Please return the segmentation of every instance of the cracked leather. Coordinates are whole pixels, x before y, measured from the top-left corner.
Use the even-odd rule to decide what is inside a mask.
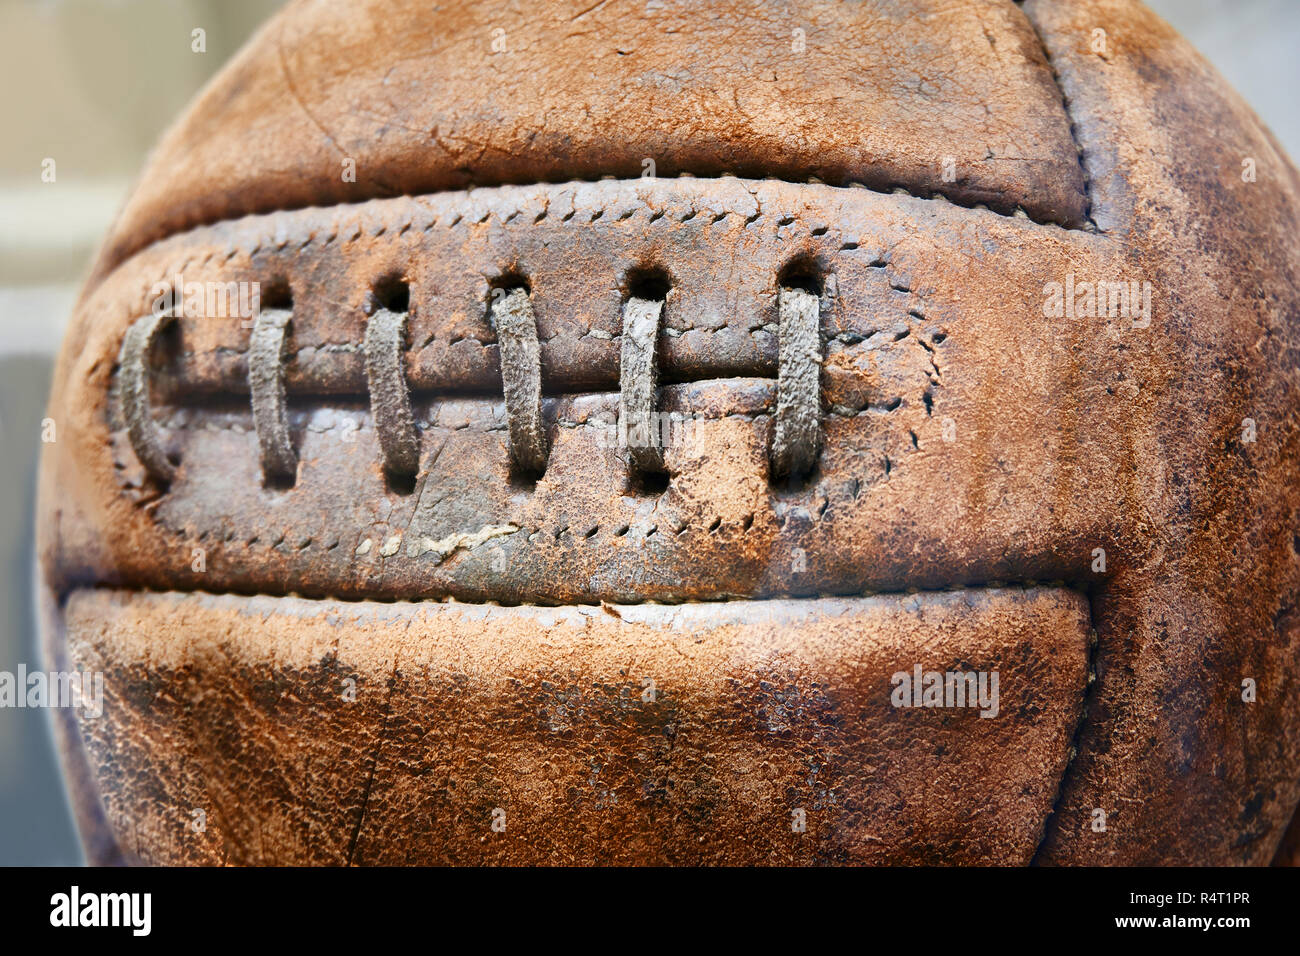
[[[359,3],[296,4],[269,22],[164,138],[103,250],[100,274],[149,242],[199,223],[266,211],[477,186],[615,176],[733,173],[944,192],[958,201],[1024,209],[1044,221],[1078,224],[1087,204],[1067,120],[1034,29],[1010,2],[984,0],[957,7],[942,0],[800,5],[749,0],[709,9],[681,0],[628,9],[618,5],[532,2],[457,3],[433,10],[421,0],[365,0]],[[943,183],[944,159],[963,171],[960,180]],[[356,182],[342,176],[348,159]]]
[[[1072,590],[1038,588],[827,600],[551,608],[322,602],[283,598],[81,591],[69,602],[70,652],[79,667],[106,672],[105,717],[85,723],[88,748],[98,779],[113,779],[129,764],[126,785],[105,789],[104,804],[128,858],[153,863],[301,864],[568,864],[1027,863],[1066,761],[1087,671],[1087,599]],[[921,645],[929,662],[959,661],[1000,671],[1000,717],[983,718],[977,709],[896,711],[880,690]],[[978,837],[957,838],[956,820],[985,820]],[[207,811],[204,833],[190,830],[191,807]]]
[[[95,859],[252,861],[235,795],[278,827],[267,862],[431,860],[624,861],[592,836],[607,819],[636,846],[662,841],[661,861],[975,860],[1062,863],[1268,863],[1300,799],[1298,457],[1300,177],[1270,135],[1181,38],[1137,2],[880,3],[790,10],[779,4],[635,13],[554,5],[317,4],[290,7],[264,29],[166,137],[109,238],[75,312],[50,402],[59,440],[44,449],[39,537],[50,658],[98,662],[124,701],[155,678],[181,712],[137,707],[100,727],[61,725],[78,810]],[[806,844],[777,842],[792,807],[769,796],[808,776],[799,760],[763,764],[762,734],[716,765],[658,754],[654,778],[670,789],[767,780],[689,807],[728,822],[696,856],[697,824],[655,809],[609,709],[592,702],[569,736],[500,716],[533,703],[564,666],[579,700],[635,656],[638,676],[665,673],[684,710],[636,712],[645,734],[675,734],[685,756],[729,741],[734,717],[771,706],[736,690],[779,660],[787,690],[831,686],[826,708],[887,706],[888,674],[911,660],[794,628],[773,646],[728,656],[734,686],[685,665],[659,607],[626,630],[599,603],[711,602],[714,609],[913,589],[958,589],[951,625],[1004,666],[1004,693],[1023,701],[1028,670],[1011,653],[1042,654],[1050,699],[969,724],[970,742],[923,730],[941,763],[905,760],[886,710],[822,738],[816,721],[791,724],[794,747],[838,780],[825,793],[857,809],[813,818]],[[339,796],[300,775],[306,757],[284,749],[241,771],[233,741],[264,735],[272,751],[285,705],[249,696],[264,677],[324,692],[330,632],[356,652],[345,659],[406,716],[465,680],[485,716],[473,744],[449,745],[435,771],[464,788],[438,811],[489,815],[501,791],[529,792],[535,775],[564,782],[522,812],[546,841],[467,846],[398,771],[426,745],[377,698],[309,724],[346,779]],[[291,485],[264,486],[248,393],[250,324],[237,317],[177,317],[152,348],[152,408],[176,477],[159,488],[135,456],[114,387],[122,338],[166,281],[286,286],[292,301],[283,372],[296,468]],[[791,483],[769,476],[781,278],[792,265],[821,277],[821,448],[812,474]],[[675,415],[662,491],[638,483],[616,441],[623,303],[646,268],[671,282],[657,352],[660,411]],[[363,335],[375,284],[397,274],[410,284],[403,365],[422,451],[413,487],[391,486],[369,411]],[[513,474],[490,290],[526,275],[538,333],[549,457],[535,484]],[[1044,317],[1045,287],[1069,278],[1151,282],[1152,319]],[[572,604],[593,612],[588,658],[535,636],[528,609],[479,608],[502,626],[454,625],[443,606],[372,601]],[[993,583],[1036,581],[1060,608],[1087,592],[1087,620],[1022,640],[986,631],[1009,612]],[[921,807],[938,766],[979,788],[1003,816],[972,830],[966,803]],[[167,809],[203,797],[229,808],[211,843],[189,845]],[[898,596],[873,606],[866,631],[887,646],[919,638]],[[440,664],[400,696],[399,652]],[[218,667],[196,686],[183,665],[190,652]],[[353,616],[376,648],[323,624]],[[697,636],[725,658],[727,642],[703,616]],[[492,739],[523,756],[482,769]],[[180,596],[182,590],[301,596],[291,599]],[[1033,799],[1005,805],[989,794],[1030,785]],[[589,762],[617,768],[599,798]],[[229,621],[253,601],[262,631]],[[538,808],[572,790],[573,814]],[[1258,181],[1242,181],[1242,156],[1256,158]],[[474,646],[438,658],[446,640]],[[812,56],[792,53],[796,27]]]

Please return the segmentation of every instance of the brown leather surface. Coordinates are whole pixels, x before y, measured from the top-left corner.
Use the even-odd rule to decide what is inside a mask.
[[[1074,591],[1037,589],[798,601],[730,602],[724,605],[515,608],[96,591],[76,593],[69,602],[70,658],[78,668],[106,672],[105,716],[81,722],[92,765],[105,786],[107,816],[130,859],[142,863],[325,864],[499,863],[762,864],[835,863],[1027,863],[1037,846],[1066,758],[1087,676],[1087,600]],[[891,674],[911,670],[919,647],[927,669],[999,671],[998,716],[981,717],[979,709],[896,708],[890,705]],[[504,812],[504,830],[492,829],[494,811]]]
[[[813,7],[808,48],[834,35],[838,46],[787,71],[790,31],[783,8],[664,11],[677,32],[602,7],[568,28],[565,6],[522,15],[481,3],[458,13],[386,3],[382,18],[354,5],[297,5],[272,22],[169,135],[115,229],[75,314],[51,400],[60,435],[43,459],[40,550],[51,601],[97,602],[87,588],[513,603],[700,602],[700,628],[735,602],[1062,580],[1090,597],[1096,679],[1073,719],[1077,741],[1033,759],[1060,799],[1022,808],[1016,839],[979,856],[991,824],[946,820],[944,858],[1081,863],[1269,863],[1300,797],[1297,594],[1300,588],[1298,173],[1249,111],[1178,36],[1136,2],[965,4]],[[153,284],[177,274],[197,283],[254,281],[288,291],[293,313],[286,378],[299,467],[291,486],[264,484],[247,396],[249,328],[237,318],[180,319],[157,353],[155,412],[179,473],[166,488],[144,475],[112,393],[124,331],[149,308]],[[647,269],[670,281],[659,348],[661,408],[683,416],[682,438],[666,448],[667,487],[640,484],[597,423],[618,406],[620,305]],[[778,288],[792,277],[815,276],[822,296],[822,450],[805,480],[773,483],[768,474]],[[422,468],[412,489],[387,480],[369,414],[361,340],[377,290],[397,276],[409,282],[410,327],[404,365],[421,431]],[[492,288],[526,278],[538,324],[550,457],[535,484],[510,471],[497,347],[487,315]],[[127,761],[119,747],[131,734],[162,747],[143,705],[76,775],[111,810],[84,809],[88,830],[125,835],[132,795],[158,786],[148,746]],[[140,681],[138,644],[191,648],[168,608],[198,599],[150,596],[147,629],[102,631],[107,610],[66,622],[71,645],[93,648],[125,685]],[[1151,282],[1154,313],[1147,329],[1121,317],[1047,318],[1045,283],[1084,280]],[[273,673],[282,642],[312,628],[269,604],[263,670]],[[517,60],[459,56],[461,41],[487,45],[499,21]],[[448,835],[437,818],[385,837],[431,848]],[[905,830],[891,832],[892,853],[934,860]],[[677,666],[663,634],[645,638],[649,663]],[[899,791],[924,792],[907,763],[889,764]],[[248,805],[262,815],[317,812],[266,798]],[[64,654],[59,606],[47,624],[52,658]],[[851,745],[890,749],[869,723]],[[614,634],[590,644],[593,662],[621,646]],[[1023,161],[998,160],[1006,135],[1025,148]],[[372,24],[399,27],[377,57]],[[278,845],[286,859],[308,851],[300,833]],[[340,157],[356,155],[357,183],[338,178]],[[577,829],[597,827],[608,807],[587,807]],[[642,157],[655,157],[660,179],[638,179]],[[254,852],[230,834],[225,859]],[[1242,157],[1256,160],[1258,181],[1242,181]],[[952,154],[959,176],[944,182],[942,157]],[[86,758],[69,734],[70,767]],[[770,68],[775,87],[750,82]]]
[[[1032,28],[1009,1],[982,0],[956,5],[938,0],[875,0],[871,4],[739,2],[713,5],[677,0],[633,5],[569,2],[428,3],[420,0],[294,3],[263,29],[164,138],[104,248],[99,275],[148,242],[193,225],[255,212],[484,185],[643,175],[649,159],[658,175],[734,173],[937,192],[964,203],[985,202],[1009,212],[1019,205],[1043,221],[1079,224],[1087,213],[1082,178],[1060,98]],[[943,181],[944,157],[951,157],[961,176]],[[343,180],[345,160],[354,161],[355,183]]]
[[[94,542],[76,543],[54,561],[74,584],[86,560],[113,568],[113,580],[127,585],[375,597],[446,596],[475,600],[579,602],[811,594],[1075,576],[1088,567],[1094,542],[1125,551],[1120,515],[1097,511],[1083,491],[1122,497],[1123,404],[1087,404],[1051,382],[1075,380],[1084,366],[1121,369],[1121,331],[1060,326],[1025,308],[1005,309],[1004,290],[1051,279],[1067,253],[1080,273],[1109,274],[1125,268],[1115,249],[1092,234],[869,191],[732,180],[582,185],[578,215],[537,220],[536,208],[567,209],[571,187],[510,188],[494,213],[463,217],[452,195],[431,200],[439,217],[403,230],[422,204],[407,199],[258,219],[175,238],[142,253],[97,289],[74,320],[86,343],[69,408],[110,425],[76,429],[63,444],[88,483],[75,502],[97,516]],[[294,427],[301,463],[293,488],[264,485],[246,393],[248,332],[239,320],[182,319],[174,406],[159,402],[181,470],[165,495],[144,476],[113,408],[103,408],[122,331],[145,307],[152,283],[176,272],[193,282],[287,275],[295,303],[288,385],[299,396]],[[816,262],[827,273],[824,448],[814,480],[773,486],[767,471],[778,276],[796,255]],[[660,358],[668,384],[659,407],[685,418],[666,452],[671,481],[663,494],[637,488],[607,423],[617,408],[620,296],[627,272],[643,263],[663,268],[672,280]],[[360,332],[373,277],[396,270],[410,279],[412,306],[407,372],[424,432],[423,470],[411,494],[388,486],[366,406]],[[500,371],[485,314],[493,260],[529,276],[541,339],[552,444],[548,469],[534,485],[513,479],[507,450]],[[1074,430],[1043,436],[1001,409],[1037,407],[1047,420],[1093,419],[1096,449],[1066,470]],[[490,546],[457,551],[428,545],[499,528]],[[1032,372],[1004,357],[1008,340],[1045,357]],[[1039,498],[1026,487],[1052,488],[1053,517],[1044,522]],[[196,546],[207,553],[203,572],[187,572]],[[977,253],[985,260],[978,276],[962,267]],[[1004,471],[989,474],[990,449],[997,449]],[[704,193],[713,215],[692,214]],[[948,417],[962,440],[942,439]],[[229,396],[219,407],[206,392],[219,389]]]

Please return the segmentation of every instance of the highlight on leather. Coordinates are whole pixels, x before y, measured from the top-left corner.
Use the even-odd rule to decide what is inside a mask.
[[[163,449],[160,430],[151,417],[149,355],[156,337],[173,321],[174,313],[168,311],[145,315],[135,320],[125,334],[119,354],[119,399],[127,426],[128,439],[137,457],[151,478],[162,484],[167,484],[175,477],[176,469]]]
[[[781,288],[779,297],[778,364],[777,402],[770,460],[773,477],[797,476],[811,471],[820,449],[820,425],[821,421],[820,388],[821,357],[818,298],[809,292],[793,288]]]
[[[624,306],[620,361],[620,417],[625,435],[630,466],[635,473],[663,472],[664,462],[660,431],[655,424],[655,401],[657,385],[656,347],[664,301],[630,297]]]
[[[521,472],[537,475],[545,470],[549,449],[541,413],[541,358],[535,318],[527,290],[516,288],[509,291],[494,290],[491,308],[492,322],[497,331],[501,369],[508,422],[509,445],[512,461]]]
[[[286,337],[292,314],[287,308],[261,311],[255,319],[249,350],[249,378],[254,425],[260,449],[262,471],[267,481],[292,481],[296,473],[297,458],[293,449],[288,429],[284,372]]]
[[[411,407],[408,385],[402,365],[407,324],[407,313],[380,308],[367,321],[364,345],[371,411],[386,470],[394,475],[409,478],[416,474],[419,468],[420,442]]]

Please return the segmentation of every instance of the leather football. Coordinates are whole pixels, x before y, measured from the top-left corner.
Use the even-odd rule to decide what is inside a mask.
[[[543,3],[321,2],[289,4],[254,37],[162,138],[92,266],[59,358],[49,412],[58,432],[43,454],[38,530],[46,657],[52,669],[102,675],[103,708],[60,710],[56,729],[89,860],[165,864],[1265,864],[1290,860],[1300,839],[1284,837],[1300,796],[1300,285],[1300,176],[1272,136],[1187,42],[1135,0]]]

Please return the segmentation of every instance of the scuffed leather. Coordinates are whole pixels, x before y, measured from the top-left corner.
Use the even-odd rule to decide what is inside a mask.
[[[95,273],[102,275],[144,244],[198,224],[255,212],[457,188],[587,178],[732,173],[938,192],[960,202],[1023,208],[1042,220],[1079,225],[1087,211],[1075,148],[1041,46],[1019,10],[1005,0],[775,3],[758,0],[703,6],[692,0],[661,0],[633,5],[525,1],[431,5],[425,0],[296,2],[267,24],[164,137],[106,243]],[[945,159],[955,172],[945,180]]]
[[[516,608],[94,591],[74,594],[68,608],[74,665],[106,673],[105,716],[81,722],[94,772],[104,782],[108,821],[129,861],[153,864],[585,864],[1026,863],[1035,850],[1062,771],[1087,675],[1088,603],[1076,591],[1040,589],[803,601],[733,602],[723,605]],[[925,667],[999,671],[998,717],[981,718],[979,709],[894,708],[891,674],[912,669],[920,647]],[[195,833],[193,810],[203,810],[205,829]]]

